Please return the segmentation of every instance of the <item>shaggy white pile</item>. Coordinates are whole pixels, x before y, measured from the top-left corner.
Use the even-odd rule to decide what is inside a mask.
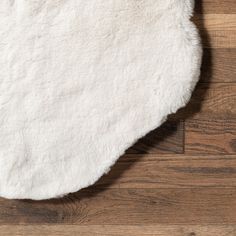
[[[100,178],[135,141],[162,124],[168,115],[186,104],[199,77],[201,57],[201,48],[197,30],[190,20],[194,4],[192,0],[0,0],[0,196],[8,198],[20,198],[43,199],[61,196],[68,193],[77,191],[92,184]]]

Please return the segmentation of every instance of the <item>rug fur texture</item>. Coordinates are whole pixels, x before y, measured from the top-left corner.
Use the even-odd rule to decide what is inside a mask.
[[[140,138],[163,123],[169,114],[175,112],[187,103],[199,77],[202,51],[197,30],[190,20],[194,5],[194,0],[45,0],[0,0],[0,196],[7,198],[28,199],[45,199],[59,197],[79,190],[95,183],[103,174],[108,172],[110,168],[122,154]]]

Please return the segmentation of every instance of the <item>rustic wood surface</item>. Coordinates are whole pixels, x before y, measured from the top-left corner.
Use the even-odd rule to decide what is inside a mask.
[[[162,236],[236,236],[236,0],[196,0],[196,10],[193,19],[200,30],[204,47],[204,55],[201,79],[187,107],[181,110],[175,115],[170,116],[169,120],[163,126],[147,135],[131,148],[126,153],[111,170],[109,174],[103,177],[93,186],[60,199],[36,202],[27,200],[23,201],[0,199],[0,236],[46,235],[59,236],[75,235],[92,236],[96,235],[129,236],[153,235]]]

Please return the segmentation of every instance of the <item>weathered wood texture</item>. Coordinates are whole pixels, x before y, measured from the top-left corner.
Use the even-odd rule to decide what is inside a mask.
[[[182,109],[161,127],[140,140],[131,148],[126,153],[111,170],[109,174],[101,178],[96,185],[61,199],[37,202],[0,199],[0,236],[42,235],[63,236],[76,235],[91,236],[98,235],[129,236],[133,235],[178,236],[236,236],[236,230],[236,68],[236,0],[196,0],[196,13],[193,18],[199,29],[203,39],[204,55],[201,79],[188,106]]]

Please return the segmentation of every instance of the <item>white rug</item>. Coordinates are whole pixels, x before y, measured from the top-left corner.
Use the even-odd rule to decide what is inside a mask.
[[[194,4],[192,0],[1,0],[0,5],[0,196],[8,198],[19,198],[44,199],[62,196],[68,193],[77,191],[92,184],[99,179],[134,142],[163,123],[169,114],[184,106],[188,101],[199,77],[202,50],[197,30],[190,20]]]

